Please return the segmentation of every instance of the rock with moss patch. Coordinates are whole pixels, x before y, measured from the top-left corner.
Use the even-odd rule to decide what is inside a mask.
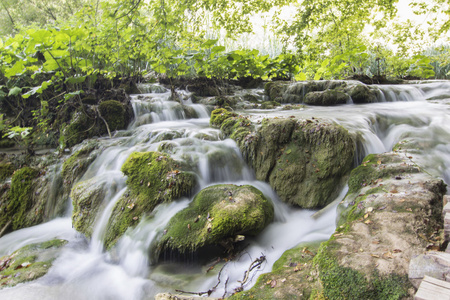
[[[92,234],[96,218],[100,207],[106,194],[105,187],[106,182],[100,181],[95,177],[89,180],[80,182],[73,187],[70,196],[71,196],[73,205],[72,220],[73,227],[78,231],[82,233],[87,237],[90,238]]]
[[[443,224],[442,216],[443,198],[446,190],[444,182],[427,174],[411,163],[411,156],[402,151],[366,156],[361,166],[352,171],[349,181],[349,192],[338,207],[339,215],[338,228],[331,238],[321,246],[318,254],[314,260],[320,273],[324,296],[331,299],[340,296],[349,299],[393,299],[412,298],[415,291],[408,278],[409,265],[411,258],[425,251],[433,237],[439,235],[439,229]],[[439,240],[433,240],[437,243],[433,247],[440,247]]]
[[[115,244],[122,234],[130,227],[137,225],[140,219],[146,215],[151,213],[158,204],[175,200],[181,197],[190,195],[196,186],[197,179],[196,175],[186,170],[188,169],[179,162],[174,160],[163,153],[157,152],[133,152],[122,166],[122,172],[128,177],[127,182],[128,190],[124,194],[117,202],[112,211],[107,228],[105,240],[105,244],[108,248]]]
[[[233,243],[242,240],[243,236],[249,235],[253,236],[258,234],[273,220],[274,212],[273,206],[258,189],[248,185],[240,186],[223,184],[209,187],[204,189],[198,193],[188,207],[178,213],[172,218],[167,226],[167,231],[158,239],[157,253],[163,253],[167,251],[175,251],[181,253],[198,251],[204,247],[222,245],[228,250],[233,247]]]
[[[306,208],[316,208],[323,207],[335,199],[353,165],[354,160],[355,144],[353,139],[346,129],[338,125],[320,120],[303,120],[275,118],[263,120],[262,125],[256,129],[248,118],[223,110],[213,110],[210,124],[215,127],[219,127],[225,134],[236,140],[245,159],[252,166],[255,171],[257,179],[269,182],[272,187],[278,194],[283,201]]]
[[[100,152],[100,147],[98,143],[94,141],[89,141],[88,143],[82,144],[80,148],[72,154],[69,158],[64,161],[62,168],[62,176],[64,180],[64,184],[70,186],[82,177],[91,163],[93,162]]]
[[[336,90],[326,90],[324,91],[310,92],[306,95],[304,99],[304,103],[310,105],[324,106],[328,106],[340,104],[346,104],[349,99],[348,95],[343,92]]]
[[[64,246],[68,241],[58,239],[40,243],[28,245],[14,252],[10,255],[7,255],[0,258],[0,288],[11,287],[21,283],[37,279],[45,275],[48,271],[60,248]]]

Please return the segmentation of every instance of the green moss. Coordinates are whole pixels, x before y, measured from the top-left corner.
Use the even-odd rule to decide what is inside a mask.
[[[10,163],[0,163],[0,181],[2,181],[6,179],[7,178],[11,177],[11,176],[14,172],[14,166]]]
[[[196,176],[192,173],[183,170],[184,166],[162,153],[158,152],[134,152],[128,158],[122,167],[122,171],[127,177],[127,185],[129,189],[118,201],[114,208],[109,223],[105,243],[106,247],[111,247],[128,228],[137,224],[141,217],[152,212],[157,205],[164,202],[169,202],[184,196],[188,196],[192,192],[196,185]]]
[[[410,285],[407,275],[401,276],[396,274],[382,275],[375,271],[371,274],[370,278],[366,278],[366,276],[360,272],[351,268],[340,266],[331,253],[333,253],[333,238],[330,241],[323,243],[313,261],[319,270],[319,277],[323,286],[323,294],[329,299],[400,299],[407,296]]]
[[[124,106],[118,101],[114,100],[109,100],[101,102],[98,108],[101,115],[106,121],[111,131],[117,130],[126,129],[125,110]]]
[[[186,251],[195,251],[204,246],[209,245],[214,245],[238,234],[245,235],[257,235],[268,223],[272,221],[274,212],[272,204],[267,200],[261,192],[252,186],[221,185],[217,185],[206,188],[198,193],[188,207],[175,215],[168,224],[166,234],[162,237],[158,243],[160,250],[171,249],[177,250],[182,253]]]
[[[2,214],[0,222],[2,226],[10,219],[12,219],[12,229],[15,230],[26,227],[26,214],[33,204],[33,197],[34,189],[33,180],[37,178],[39,172],[37,170],[27,167],[25,167],[15,172],[12,177],[11,188],[9,194],[9,199],[5,214]]]
[[[210,124],[211,126],[216,128],[220,128],[223,122],[228,118],[238,116],[234,113],[230,112],[223,108],[220,108],[213,111],[212,111],[210,120]]]
[[[11,254],[0,258],[0,287],[10,287],[28,281],[34,280],[46,274],[51,266],[52,262],[55,258],[55,249],[59,248],[68,243],[64,240],[55,239],[47,242],[28,245],[18,250]]]
[[[420,170],[413,166],[405,164],[403,166],[391,165],[393,163],[401,163],[402,161],[401,157],[394,155],[388,156],[384,155],[370,154],[363,161],[361,165],[351,171],[348,184],[349,188],[349,193],[356,193],[363,187],[370,185],[380,178],[384,178],[398,175],[402,173],[416,173]]]

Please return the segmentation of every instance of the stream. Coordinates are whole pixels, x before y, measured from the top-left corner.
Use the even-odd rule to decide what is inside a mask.
[[[178,102],[169,100],[170,91],[158,85],[148,85],[145,95],[131,95],[135,119],[128,129],[117,133],[114,138],[101,138],[97,141],[105,146],[104,150],[93,162],[81,180],[94,179],[102,182],[107,195],[104,200],[103,210],[98,218],[90,242],[72,228],[71,219],[72,208],[69,202],[66,215],[40,225],[15,231],[0,238],[0,257],[28,244],[46,241],[57,237],[70,241],[60,252],[47,275],[32,282],[0,290],[0,299],[65,299],[69,300],[88,299],[153,299],[157,293],[178,289],[195,292],[207,291],[216,285],[220,270],[221,282],[211,296],[216,297],[232,293],[234,288],[239,287],[245,271],[256,258],[264,255],[267,259],[252,277],[252,281],[244,287],[250,288],[260,274],[270,272],[273,264],[286,250],[306,241],[327,240],[335,230],[336,206],[345,197],[346,187],[342,190],[336,200],[320,212],[295,208],[281,202],[268,184],[255,179],[254,173],[245,163],[234,140],[224,138],[220,131],[209,127],[209,114],[206,106],[192,103],[188,91],[179,91],[183,104],[190,107],[198,117],[189,119]],[[186,207],[191,199],[183,198],[171,203],[159,205],[151,216],[142,219],[136,228],[127,231],[112,251],[108,252],[103,249],[103,239],[109,216],[115,203],[125,191],[125,178],[120,170],[127,157],[134,151],[158,151],[163,149],[175,159],[186,161],[195,166],[200,189],[217,183],[250,184],[262,191],[273,202],[275,210],[275,220],[257,237],[245,240],[248,245],[236,259],[225,264],[222,263],[206,273],[207,265],[197,264],[197,256],[185,263],[168,262],[157,264],[151,261],[149,250],[155,237],[176,213]],[[434,176],[442,177],[446,183],[450,182],[450,83],[444,81],[379,87],[378,103],[356,105],[351,104],[329,107],[306,106],[298,110],[275,109],[271,110],[251,109],[240,112],[256,122],[266,117],[287,117],[327,119],[343,126],[359,140],[356,166],[367,154],[391,151],[392,147],[402,139],[414,141],[419,149],[414,151],[414,161]],[[249,90],[248,92],[261,98],[264,90]]]

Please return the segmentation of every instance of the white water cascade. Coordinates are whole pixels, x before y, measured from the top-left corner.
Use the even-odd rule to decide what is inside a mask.
[[[113,139],[103,138],[98,140],[105,149],[90,166],[81,180],[95,179],[107,191],[102,212],[97,220],[92,239],[88,241],[71,227],[70,213],[65,217],[55,219],[47,223],[13,232],[0,238],[0,256],[8,254],[25,245],[57,238],[70,241],[60,252],[48,274],[32,282],[0,290],[0,299],[66,299],[70,300],[87,299],[153,299],[156,293],[179,289],[191,291],[207,291],[215,285],[220,267],[206,274],[206,267],[192,261],[184,264],[178,262],[158,264],[152,263],[149,253],[154,238],[177,212],[186,207],[191,199],[184,198],[171,203],[159,205],[150,217],[142,219],[134,229],[128,230],[111,252],[104,251],[102,240],[107,221],[115,202],[124,191],[126,179],[119,169],[133,151],[165,151],[175,159],[184,160],[194,167],[199,180],[200,188],[219,183],[250,184],[258,188],[275,204],[275,220],[257,237],[247,240],[248,246],[243,254],[223,267],[221,282],[212,296],[220,297],[226,292],[231,293],[253,260],[264,254],[267,260],[246,288],[250,288],[260,273],[270,271],[274,262],[287,250],[304,241],[327,240],[335,230],[336,204],[345,196],[346,190],[342,190],[337,200],[314,218],[315,211],[294,208],[282,203],[268,184],[256,180],[252,171],[244,162],[234,140],[224,138],[220,131],[209,127],[209,114],[204,106],[192,103],[187,92],[179,91],[179,99],[170,101],[170,92],[157,85],[151,85],[144,88],[145,94],[131,96],[136,119],[127,130],[117,133]],[[406,139],[418,145],[413,158],[429,172],[450,183],[450,142],[450,85],[447,81],[412,85],[378,86],[380,103],[357,105],[350,104],[332,107],[306,107],[301,110],[248,110],[243,112],[255,121],[264,117],[293,116],[300,118],[324,118],[342,125],[360,140],[358,157],[362,159],[365,154],[390,151],[397,142]],[[228,277],[228,285],[223,284]]]

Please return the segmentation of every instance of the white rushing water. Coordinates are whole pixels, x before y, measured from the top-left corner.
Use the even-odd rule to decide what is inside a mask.
[[[304,241],[326,240],[335,231],[336,205],[346,194],[345,188],[333,204],[316,217],[311,216],[316,212],[291,207],[281,202],[268,184],[256,180],[253,173],[244,162],[234,140],[224,139],[219,130],[210,128],[208,112],[204,106],[192,103],[187,92],[180,91],[177,101],[170,100],[170,93],[161,86],[153,85],[143,88],[146,94],[131,96],[136,118],[128,130],[121,132],[112,139],[104,138],[99,140],[106,148],[90,166],[81,180],[95,179],[107,191],[102,212],[97,220],[92,239],[88,241],[72,229],[70,216],[53,220],[47,223],[13,232],[0,238],[0,256],[7,254],[25,245],[57,238],[69,240],[68,244],[61,252],[47,275],[30,283],[0,290],[0,299],[152,299],[156,293],[178,289],[194,291],[207,291],[216,285],[220,265],[206,274],[206,267],[192,262],[186,264],[174,263],[153,264],[149,253],[156,234],[161,231],[173,215],[187,206],[190,200],[185,198],[172,203],[159,205],[150,218],[143,218],[136,228],[127,231],[111,253],[104,251],[102,240],[106,224],[115,202],[125,190],[125,178],[119,169],[133,151],[157,151],[163,149],[176,159],[185,161],[194,167],[199,180],[200,188],[219,183],[250,184],[258,188],[275,204],[275,220],[257,237],[247,240],[248,245],[243,254],[225,265],[221,274],[221,283],[212,296],[220,297],[226,292],[224,283],[228,278],[227,291],[232,292],[253,260],[264,254],[267,259],[246,289],[252,286],[259,274],[270,271],[273,264],[284,251]],[[395,86],[378,86],[380,103],[361,105],[345,105],[334,107],[306,107],[301,110],[252,110],[245,112],[256,121],[267,116],[295,116],[301,118],[324,118],[340,124],[360,139],[358,156],[360,161],[365,154],[389,151],[400,140],[405,138],[416,143],[420,149],[414,153],[414,159],[431,173],[450,182],[450,116],[447,101],[450,85],[447,81],[422,84]],[[440,99],[431,103],[428,99]],[[187,118],[192,115],[198,118]]]

